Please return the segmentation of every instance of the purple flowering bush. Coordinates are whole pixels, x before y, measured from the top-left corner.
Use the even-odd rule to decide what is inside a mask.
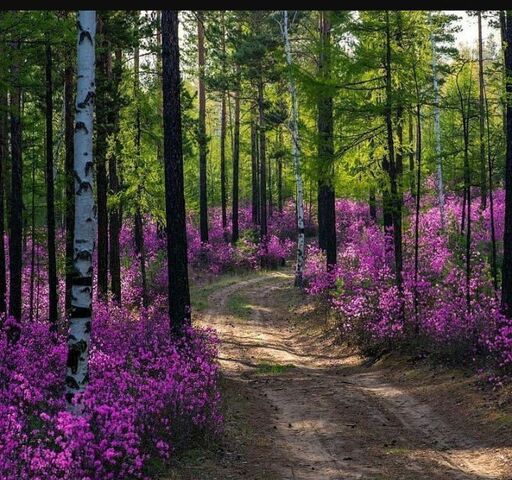
[[[452,194],[446,198],[446,230],[442,232],[439,211],[434,198],[426,197],[422,202],[419,224],[419,268],[417,282],[414,275],[414,209],[405,210],[403,239],[404,249],[403,284],[403,304],[400,300],[393,269],[393,244],[391,234],[387,234],[370,218],[367,204],[350,200],[336,200],[336,211],[338,246],[337,265],[327,273],[325,266],[325,257],[313,242],[308,248],[305,270],[306,289],[308,293],[329,302],[337,317],[340,331],[347,340],[356,344],[368,355],[391,349],[407,349],[436,355],[461,362],[484,359],[505,373],[512,373],[512,322],[501,315],[499,308],[499,292],[494,291],[490,267],[490,209],[479,210],[479,200],[474,201],[472,207],[472,229],[470,303],[469,310],[466,302],[465,239],[460,233],[462,213],[462,200]],[[495,194],[494,218],[498,248],[498,263],[501,257],[503,228],[504,194],[499,189]],[[415,291],[418,299],[417,311],[414,304]]]
[[[173,452],[186,446],[193,438],[218,433],[222,422],[219,407],[220,398],[217,386],[218,367],[215,361],[217,342],[212,332],[190,328],[182,340],[176,342],[170,339],[168,318],[156,308],[135,313],[121,307],[96,305],[90,363],[90,383],[82,399],[83,415],[67,413],[64,398],[64,384],[67,349],[64,334],[50,334],[46,321],[22,322],[20,340],[14,345],[8,344],[4,330],[0,336],[0,478],[35,479],[92,479],[147,478],[147,464],[150,459],[167,462]]]

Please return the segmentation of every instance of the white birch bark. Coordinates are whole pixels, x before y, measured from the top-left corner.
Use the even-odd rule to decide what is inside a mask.
[[[92,261],[96,232],[96,212],[93,193],[93,107],[95,88],[95,47],[96,11],[79,11],[77,25],[78,29],[77,50],[77,84],[74,147],[75,203],[74,248],[71,311],[69,322],[68,353],[66,385],[66,399],[68,403],[68,409],[76,413],[81,411],[80,405],[72,405],[74,395],[84,391],[88,382],[88,363],[92,308]]]
[[[287,63],[290,70],[289,83],[289,87],[292,103],[290,128],[292,136],[292,155],[296,184],[297,233],[298,231],[297,244],[297,251],[295,275],[295,285],[299,287],[303,287],[303,275],[305,256],[304,212],[303,201],[303,183],[301,170],[300,143],[298,129],[298,100],[295,82],[291,71],[292,61],[290,44],[288,32],[288,13],[285,9],[283,12],[283,33]]]
[[[432,66],[434,95],[434,131],[435,149],[437,173],[437,178],[438,200],[439,205],[442,229],[444,229],[445,224],[444,205],[445,201],[444,196],[443,173],[442,164],[441,137],[440,124],[440,112],[439,103],[440,101],[439,86],[437,74],[437,55],[434,35],[431,33],[432,55]]]

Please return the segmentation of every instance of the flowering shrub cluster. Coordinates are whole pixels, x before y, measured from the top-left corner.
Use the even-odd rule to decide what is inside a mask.
[[[66,412],[63,386],[67,351],[65,335],[50,334],[46,321],[22,322],[20,340],[14,345],[8,343],[5,331],[0,331],[0,478],[45,480],[60,479],[112,479],[147,478],[147,460],[166,462],[174,450],[187,444],[193,436],[215,433],[221,426],[215,357],[217,342],[211,332],[189,329],[183,340],[176,342],[170,339],[168,318],[155,307],[136,314],[121,307],[96,305],[90,363],[90,383],[82,399],[84,411],[81,416]]]
[[[406,348],[451,358],[463,362],[478,358],[492,358],[496,366],[506,371],[512,371],[512,323],[501,315],[499,309],[499,293],[494,290],[489,263],[490,253],[490,207],[483,211],[479,209],[479,200],[474,201],[472,207],[472,230],[470,304],[468,309],[466,294],[465,239],[461,233],[462,203],[459,197],[449,196],[446,203],[447,224],[445,230],[441,229],[439,210],[432,198],[426,198],[422,205],[419,223],[419,268],[416,282],[414,271],[414,215],[411,209],[404,222],[404,248],[403,291],[401,296],[397,288],[393,268],[393,243],[391,234],[387,234],[371,219],[366,205],[351,200],[338,200],[336,206],[338,245],[338,263],[330,272],[325,271],[325,257],[313,243],[308,249],[305,272],[308,293],[327,299],[339,318],[339,327],[344,336],[359,345],[365,353],[372,354],[394,348]],[[500,262],[503,228],[504,194],[498,190],[495,194],[495,224],[498,243],[498,262]]]

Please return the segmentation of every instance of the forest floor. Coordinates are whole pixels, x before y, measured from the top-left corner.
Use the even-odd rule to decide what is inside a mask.
[[[512,479],[512,407],[503,401],[511,392],[495,393],[484,387],[474,373],[410,360],[394,355],[389,355],[371,365],[340,342],[329,314],[294,288],[291,270],[222,277],[192,290],[196,324],[216,328],[221,341],[220,357],[226,426],[223,438],[212,446],[188,451],[177,460],[175,469],[165,479],[194,480],[234,479],[255,480],[331,480],[354,479],[380,480],[459,479]]]

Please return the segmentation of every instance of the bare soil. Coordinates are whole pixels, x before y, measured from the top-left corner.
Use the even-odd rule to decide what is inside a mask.
[[[496,396],[480,388],[476,377],[462,371],[424,365],[411,365],[399,357],[390,356],[371,366],[339,341],[328,316],[294,290],[292,273],[285,271],[250,275],[209,289],[207,305],[195,319],[196,324],[215,327],[221,340],[219,359],[222,370],[226,425],[224,438],[208,451],[199,451],[180,462],[171,479],[315,480],[370,479],[374,480],[469,479],[493,479],[512,480],[512,413],[509,405],[498,406]]]

